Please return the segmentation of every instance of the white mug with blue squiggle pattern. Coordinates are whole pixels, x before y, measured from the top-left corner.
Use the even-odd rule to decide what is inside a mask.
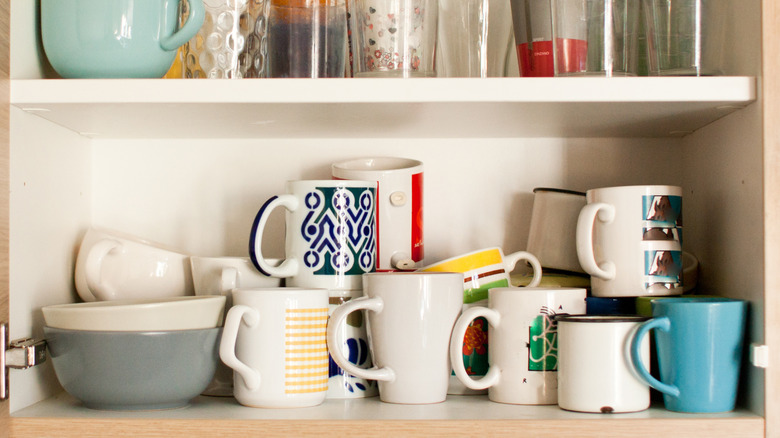
[[[375,205],[376,182],[339,180],[301,180],[288,182],[286,194],[271,197],[260,209],[253,223],[249,246],[250,257],[255,267],[265,275],[286,279],[286,286],[325,288],[331,290],[353,290],[362,288],[362,274],[375,271],[376,267]],[[281,264],[272,263],[262,255],[263,232],[272,211],[281,206],[286,210],[285,257]]]

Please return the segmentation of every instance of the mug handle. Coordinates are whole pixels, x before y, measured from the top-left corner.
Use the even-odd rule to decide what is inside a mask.
[[[366,310],[377,312],[382,311],[384,305],[382,299],[377,297],[371,298],[363,296],[349,301],[341,305],[334,310],[327,326],[327,339],[328,349],[333,360],[340,367],[348,374],[368,380],[393,381],[395,378],[395,372],[391,369],[386,367],[366,369],[358,367],[345,358],[340,347],[347,341],[340,336],[347,332],[342,328],[346,321],[347,316],[355,311]]]
[[[642,339],[653,329],[658,329],[666,332],[670,329],[671,325],[670,319],[666,317],[654,318],[641,324],[631,338],[630,351],[631,358],[630,363],[637,375],[653,388],[665,394],[675,397],[680,396],[680,390],[675,386],[663,383],[650,375],[641,358],[641,351]]]
[[[249,245],[249,253],[251,261],[257,270],[264,275],[272,277],[283,278],[291,277],[297,274],[299,266],[298,261],[292,258],[287,258],[278,266],[273,266],[266,261],[262,254],[262,243],[263,231],[270,215],[273,210],[278,207],[283,207],[290,211],[294,211],[298,208],[299,202],[296,196],[288,195],[272,196],[259,210],[254,220],[251,231]]]
[[[499,313],[492,309],[484,307],[473,307],[464,311],[455,324],[452,334],[450,344],[450,357],[452,368],[456,376],[466,387],[476,390],[482,390],[488,388],[497,384],[500,378],[501,370],[495,364],[490,364],[488,371],[482,378],[476,380],[471,378],[466,371],[462,355],[463,341],[469,325],[475,319],[479,317],[483,317],[487,319],[488,323],[496,328],[500,323],[501,318]]]
[[[203,25],[205,18],[205,9],[203,4],[203,0],[186,0],[190,7],[189,14],[187,20],[182,27],[171,35],[161,40],[160,43],[161,48],[166,51],[174,51],[194,37]]]
[[[582,268],[589,274],[603,280],[613,280],[616,275],[616,268],[614,262],[606,261],[600,267],[595,259],[595,254],[593,248],[593,229],[596,219],[604,223],[609,223],[613,221],[615,217],[615,210],[614,206],[604,203],[592,203],[585,206],[581,211],[578,218],[576,233],[576,243],[578,258]]]
[[[233,267],[226,267],[222,269],[221,278],[220,295],[226,295],[232,290],[238,288],[238,270]]]
[[[235,350],[236,341],[240,324],[242,320],[250,328],[259,323],[259,312],[251,307],[244,305],[234,305],[228,312],[225,322],[220,342],[219,355],[224,364],[236,371],[243,379],[248,390],[253,391],[259,388],[261,381],[261,374],[255,369],[250,367],[242,362],[236,357]]]
[[[102,301],[115,300],[119,298],[115,289],[101,281],[101,274],[103,259],[110,253],[116,250],[120,252],[123,246],[121,242],[113,239],[102,239],[90,248],[86,259],[85,268],[85,278],[89,290],[96,299]]]
[[[535,287],[539,285],[542,279],[542,268],[540,263],[534,255],[525,251],[519,251],[505,256],[504,262],[507,272],[511,272],[515,267],[519,260],[526,260],[531,264],[533,271],[533,277],[531,282],[526,287]]]

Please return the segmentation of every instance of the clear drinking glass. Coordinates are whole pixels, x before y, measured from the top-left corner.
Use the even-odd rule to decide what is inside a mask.
[[[183,66],[182,73],[184,78],[254,78],[262,76],[265,58],[262,43],[265,37],[266,18],[264,14],[265,0],[203,0],[206,13],[204,23],[197,35],[182,47],[181,57]],[[183,10],[183,17],[187,14],[186,2],[181,2]]]
[[[728,1],[720,0],[643,0],[644,11],[646,19],[649,75],[688,75],[693,76],[722,75],[725,34]]]
[[[525,77],[554,77],[554,68],[552,34],[551,5],[551,0],[511,0],[511,8],[514,32],[520,76]]]
[[[512,23],[509,3],[504,0],[439,0],[438,45],[436,55],[436,72],[439,77],[506,77],[507,66],[512,48]]]
[[[350,0],[353,75],[357,77],[429,77],[436,76],[434,61],[437,36],[438,0]]]
[[[553,47],[556,76],[588,75],[597,76],[635,76],[637,72],[637,56],[639,4],[636,0],[552,0],[553,32]]]
[[[267,62],[267,76],[273,78],[322,78],[345,77],[347,37],[347,16],[345,0],[268,0],[269,4],[268,19]]]

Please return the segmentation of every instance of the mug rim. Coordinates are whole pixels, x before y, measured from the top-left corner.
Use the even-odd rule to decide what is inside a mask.
[[[573,190],[556,188],[544,187],[537,187],[533,189],[533,193],[542,192],[548,192],[566,194],[574,195],[579,196],[586,196],[587,193]]]
[[[654,191],[653,195],[659,196],[668,195],[675,196],[675,194],[667,193],[662,193],[663,191],[670,192],[680,192],[681,197],[683,190],[682,186],[657,184],[651,184],[649,185],[632,185],[614,186],[600,187],[587,190],[586,195],[598,191],[619,191],[632,189],[635,190],[643,189],[646,191]]]
[[[622,323],[631,322],[633,323],[646,321],[652,318],[650,317],[639,315],[573,315],[561,314],[554,317],[555,321],[559,323],[562,322],[587,323]]]
[[[498,250],[503,260],[505,258],[505,254],[501,247],[495,246],[478,249],[470,252],[460,254],[434,263],[423,267],[413,272],[436,272],[434,271],[427,271],[427,270],[450,262],[461,259],[467,258],[479,253],[486,252],[493,250]],[[527,252],[525,251],[516,251],[509,254],[513,254],[516,252]]]
[[[334,188],[342,187],[359,188],[370,188],[375,189],[377,182],[375,181],[361,180],[348,179],[350,180],[338,179],[301,179],[297,180],[287,180],[287,186],[292,186],[305,185],[318,187],[320,186]]]
[[[362,157],[360,158],[350,159],[337,162],[332,164],[332,171],[338,170],[348,172],[365,172],[386,173],[394,171],[399,171],[412,170],[423,165],[422,161],[414,159],[402,157]],[[384,166],[372,167],[364,164],[371,161],[384,162],[390,162]],[[391,165],[397,163],[399,164],[391,168],[386,166]]]
[[[95,225],[91,225],[86,231],[82,240],[82,244],[87,242],[87,237],[92,233],[95,237],[94,241],[98,241],[102,239],[109,239],[124,240],[128,242],[143,245],[153,249],[175,254],[184,257],[192,257],[182,250],[169,245],[123,231],[111,228]]]
[[[700,298],[692,297],[684,297],[679,296],[675,297],[668,297],[672,299],[651,300],[651,306],[654,310],[656,306],[685,305],[689,306],[702,305],[723,305],[736,304],[743,305],[748,303],[747,300],[716,296],[698,297]]]

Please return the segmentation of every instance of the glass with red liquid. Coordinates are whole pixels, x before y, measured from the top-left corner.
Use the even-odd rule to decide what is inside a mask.
[[[551,0],[511,0],[511,6],[517,54],[521,77],[554,77],[551,10]]]

